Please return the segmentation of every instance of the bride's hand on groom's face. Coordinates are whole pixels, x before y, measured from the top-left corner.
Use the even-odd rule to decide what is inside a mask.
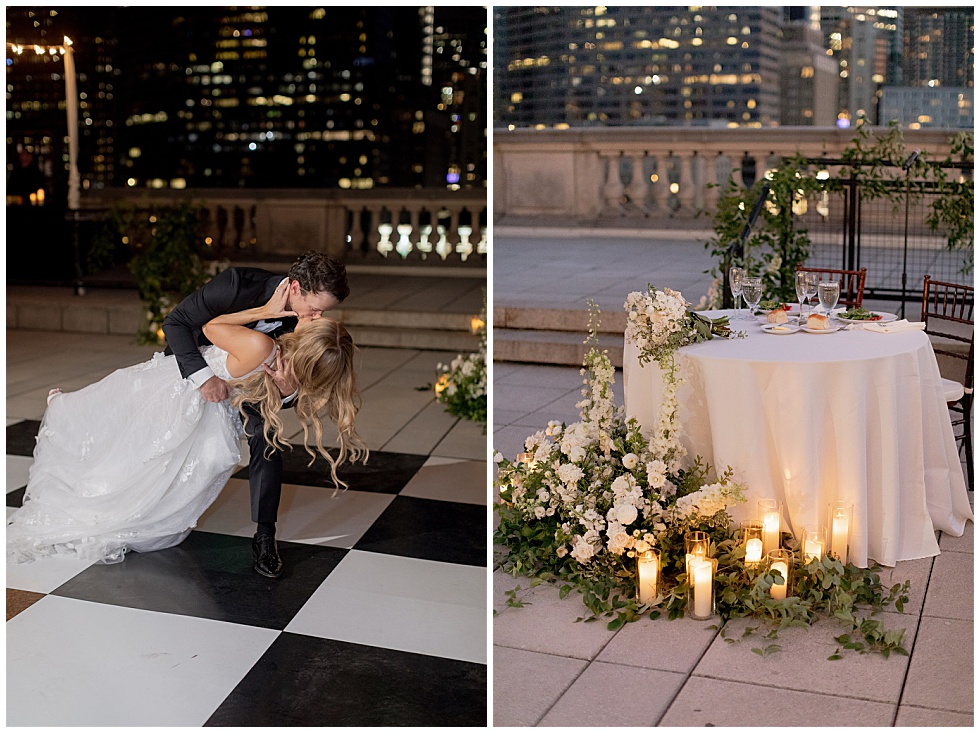
[[[268,319],[287,317],[296,317],[296,312],[288,309],[289,291],[290,281],[287,279],[278,286],[269,301],[263,306],[262,311],[263,318]]]

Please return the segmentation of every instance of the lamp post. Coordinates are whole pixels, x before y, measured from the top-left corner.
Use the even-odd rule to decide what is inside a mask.
[[[78,99],[76,74],[71,40],[66,35],[61,46],[47,46],[33,45],[34,52],[39,55],[47,53],[52,55],[59,54],[64,58],[65,82],[65,92],[69,146],[69,172],[66,219],[71,222],[73,243],[75,276],[74,291],[75,295],[85,295],[85,290],[82,280],[79,233],[80,209],[80,177],[77,164],[78,154]],[[25,46],[7,42],[7,48],[19,55],[23,53]]]

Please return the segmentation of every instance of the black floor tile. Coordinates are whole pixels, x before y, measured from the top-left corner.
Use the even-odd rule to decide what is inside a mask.
[[[36,443],[36,438],[41,422],[37,420],[24,420],[7,427],[7,446],[6,451],[7,455],[33,456]]]
[[[6,494],[6,507],[12,507],[19,508],[23,506],[23,501],[26,490],[26,486],[25,486]]]
[[[338,477],[349,484],[351,490],[396,494],[404,487],[427,460],[427,456],[378,451],[371,453],[367,465],[346,463],[337,469]],[[283,453],[284,467],[283,482],[308,486],[333,487],[328,462],[319,455],[312,466],[307,466],[311,456],[300,446],[294,446],[292,450]],[[236,473],[233,477],[245,479],[249,476],[247,467]]]
[[[487,726],[487,666],[479,664],[293,634],[284,631],[207,721],[206,726]]]
[[[400,496],[396,496],[392,502],[355,545],[355,549],[444,562],[481,566],[487,563],[486,506]]]
[[[279,542],[279,549],[285,569],[280,579],[264,578],[251,569],[251,538],[194,531],[180,546],[150,553],[129,553],[123,563],[109,565],[93,565],[54,591],[53,595],[134,608],[205,618],[266,628],[283,629],[345,555],[347,550],[295,543]]]

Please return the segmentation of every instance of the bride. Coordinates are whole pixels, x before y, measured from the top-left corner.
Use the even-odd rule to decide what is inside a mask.
[[[145,552],[172,547],[186,538],[240,463],[239,439],[246,408],[258,411],[264,419],[266,446],[285,448],[280,391],[263,365],[280,364],[298,386],[295,408],[312,462],[318,454],[328,461],[334,486],[347,486],[337,478],[337,466],[344,461],[367,460],[368,450],[353,425],[360,402],[353,365],[354,345],[344,325],[330,318],[301,319],[294,332],[277,340],[245,326],[256,321],[297,315],[285,309],[288,295],[285,281],[265,306],[216,317],[203,328],[213,345],[201,348],[203,357],[218,376],[228,381],[232,391],[229,401],[208,403],[190,382],[181,378],[175,357],[156,353],[150,361],[119,370],[75,393],[52,390],[40,428],[23,504],[7,521],[7,562],[24,562],[51,555],[66,555],[109,563],[122,561],[127,551]],[[323,429],[317,414],[323,410],[338,430],[339,452],[335,459],[322,445]]]

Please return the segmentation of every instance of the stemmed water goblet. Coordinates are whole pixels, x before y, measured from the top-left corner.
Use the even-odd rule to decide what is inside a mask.
[[[735,309],[735,313],[732,320],[743,320],[738,304],[739,298],[742,294],[743,282],[747,274],[744,268],[732,266],[729,272],[729,281],[734,299]]]
[[[749,310],[749,318],[762,299],[763,293],[763,285],[761,277],[747,277],[743,280],[742,287],[742,295]]]
[[[798,270],[795,274],[795,288],[798,302],[800,306],[800,311],[798,319],[801,326],[805,323],[803,312],[803,305],[807,298],[806,280],[808,273]]]
[[[808,305],[810,300],[817,295],[817,291],[819,280],[818,273],[812,272],[804,272],[804,292]],[[811,313],[813,307],[811,305]]]

